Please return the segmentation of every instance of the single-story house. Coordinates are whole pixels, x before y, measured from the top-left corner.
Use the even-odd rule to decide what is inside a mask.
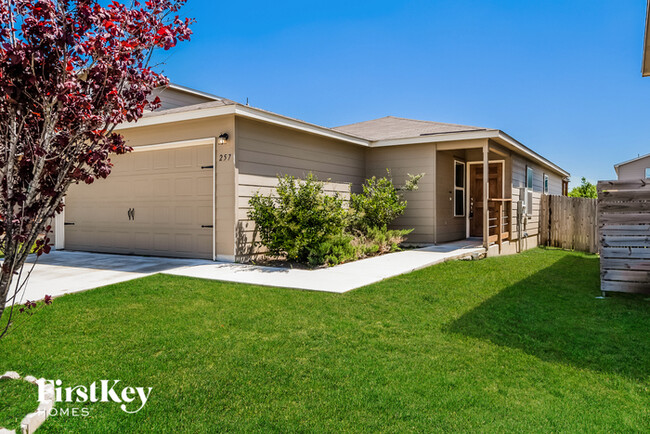
[[[408,174],[425,173],[418,190],[407,193],[408,206],[404,215],[395,222],[395,228],[414,228],[408,242],[422,245],[479,237],[491,253],[511,253],[537,245],[539,203],[542,194],[562,194],[566,189],[569,173],[500,130],[401,118],[391,116],[334,128],[323,127],[180,86],[172,85],[155,93],[162,99],[162,108],[146,115],[136,123],[122,125],[118,128],[134,151],[126,155],[113,157],[114,171],[108,178],[89,185],[73,185],[66,196],[64,212],[55,221],[55,247],[59,249],[161,256],[204,258],[227,261],[243,260],[256,253],[253,247],[254,225],[247,218],[248,200],[256,191],[271,192],[280,173],[302,177],[312,171],[320,180],[328,180],[327,189],[345,194],[359,189],[364,180],[373,175],[384,176],[389,168],[395,181],[402,183]]]
[[[615,165],[614,168],[617,174],[618,180],[627,180],[650,179],[650,154],[647,154]]]

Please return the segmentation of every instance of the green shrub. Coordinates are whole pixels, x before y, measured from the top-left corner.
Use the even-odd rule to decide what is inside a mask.
[[[400,250],[400,246],[404,241],[407,235],[411,233],[414,229],[400,230],[389,230],[384,227],[380,228],[371,228],[364,234],[357,238],[357,242],[362,243],[365,247],[364,256],[368,256],[374,254],[382,254]]]
[[[250,199],[248,217],[255,222],[260,239],[256,244],[267,247],[269,255],[314,266],[325,264],[334,265],[397,250],[410,230],[388,230],[387,225],[404,212],[407,203],[401,199],[402,191],[417,189],[417,183],[422,175],[410,176],[404,188],[396,188],[389,178],[371,178],[363,186],[363,194],[351,194],[350,209],[344,207],[342,198],[337,194],[331,195],[325,194],[323,184],[311,173],[302,181],[290,176],[279,177],[275,194],[264,196],[258,192]]]
[[[261,240],[258,244],[265,246],[271,255],[278,257],[284,256],[289,260],[315,265],[325,263],[342,250],[344,231],[348,221],[348,214],[338,194],[330,195],[325,194],[323,185],[311,172],[303,182],[291,176],[278,177],[279,183],[275,195],[263,196],[257,192],[250,200],[249,218],[254,221]]]
[[[387,170],[387,177],[378,178],[374,176],[366,181],[362,186],[363,192],[359,194],[351,194],[350,207],[353,212],[351,218],[351,227],[367,235],[370,229],[385,228],[404,212],[408,203],[403,198],[403,192],[417,190],[419,181],[425,174],[409,175],[405,185],[399,188],[394,185],[389,171]]]

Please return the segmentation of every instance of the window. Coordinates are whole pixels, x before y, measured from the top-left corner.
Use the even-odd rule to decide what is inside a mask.
[[[454,217],[461,217],[465,216],[465,163],[460,161],[454,161]]]
[[[543,177],[543,190],[545,194],[548,194],[549,190],[549,178],[547,174],[544,174]]]
[[[645,171],[645,177],[646,179],[650,179],[650,168],[646,168]]]
[[[530,190],[533,190],[533,178],[534,175],[532,167],[526,166],[526,188]]]

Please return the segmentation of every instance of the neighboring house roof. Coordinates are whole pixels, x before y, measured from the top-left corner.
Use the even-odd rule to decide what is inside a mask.
[[[235,115],[270,123],[285,127],[340,140],[353,144],[368,147],[394,146],[421,143],[436,143],[463,140],[480,139],[491,139],[551,169],[565,177],[570,177],[569,173],[500,130],[428,121],[413,120],[389,116],[382,118],[334,128],[328,128],[261,109],[243,105],[231,100],[212,95],[213,101],[198,104],[188,105],[146,113],[138,122],[119,125],[115,130],[120,130],[225,115]]]
[[[648,7],[646,8],[645,29],[645,39],[643,42],[643,62],[642,73],[644,77],[650,76],[650,0],[648,0]]]
[[[415,120],[391,116],[381,118],[333,128],[335,130],[347,133],[373,141],[408,138],[412,137],[433,135],[438,134],[474,131],[485,131],[488,129],[477,127],[428,121]]]
[[[646,155],[639,156],[630,160],[625,161],[614,165],[615,170],[618,176],[618,174],[620,165],[621,166],[622,166],[650,157],[650,154],[644,154]]]
[[[224,99],[220,99],[218,100],[212,101],[204,103],[181,106],[169,109],[160,109],[153,111],[148,111],[143,114],[143,118],[156,117],[163,115],[168,115],[187,112],[196,112],[212,108],[233,105],[238,104],[232,100]],[[134,127],[139,125],[133,124]]]
[[[234,103],[234,101],[212,94],[194,89],[184,86],[172,83],[171,83],[165,88],[185,93],[190,94],[217,101],[221,101],[225,103]]]

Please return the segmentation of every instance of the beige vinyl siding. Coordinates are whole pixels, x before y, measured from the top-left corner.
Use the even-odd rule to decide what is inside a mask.
[[[424,173],[425,175],[420,182],[418,190],[411,192],[406,192],[407,208],[404,214],[395,221],[391,228],[396,229],[415,229],[408,237],[407,241],[411,243],[434,243],[434,216],[433,193],[435,171],[433,166],[435,145],[431,144],[417,144],[391,147],[373,148],[366,150],[367,165],[366,170],[366,177],[376,176],[381,177],[386,176],[386,169],[390,169],[393,180],[397,185],[402,185],[407,178],[408,174],[414,174]]]
[[[650,168],[650,156],[619,166],[618,171],[618,180],[630,180],[645,179],[646,168]]]
[[[161,107],[157,110],[164,110],[209,102],[214,100],[209,98],[194,94],[170,88],[164,89],[158,88],[153,91],[151,95],[151,100],[157,96],[161,99]]]
[[[235,209],[236,199],[235,176],[235,157],[234,153],[235,141],[235,126],[234,115],[171,123],[162,125],[133,128],[121,132],[129,145],[134,147],[207,138],[215,138],[225,132],[229,134],[230,138],[227,144],[216,146],[216,152],[217,160],[219,154],[232,154],[232,159],[223,162],[215,161],[216,176],[215,199],[215,217],[216,245],[215,249],[218,260],[234,260],[235,246]]]
[[[545,173],[549,178],[549,189],[548,194],[553,195],[562,195],[562,177],[559,175],[519,155],[512,155],[512,215],[516,217],[517,203],[519,199],[520,187],[525,187],[526,183],[526,166],[533,168],[533,201],[532,212],[529,218],[524,222],[523,230],[527,233],[529,238],[538,236],[539,232],[539,217],[541,202],[541,197],[543,193],[543,177]],[[513,219],[513,240],[519,239],[519,234],[517,230],[516,219]],[[530,246],[538,245],[535,243]]]
[[[350,186],[357,191],[364,180],[365,170],[365,152],[364,148],[339,141],[244,118],[236,118],[236,164],[238,184],[237,191],[238,206],[236,211],[237,219],[237,259],[243,259],[251,254],[260,253],[251,247],[254,235],[254,223],[248,219],[247,214],[249,208],[248,201],[258,191],[267,194],[271,193],[276,185],[278,175],[288,175],[303,178],[312,171],[320,180],[327,181],[325,187],[328,193],[338,192],[345,198],[349,198]]]

